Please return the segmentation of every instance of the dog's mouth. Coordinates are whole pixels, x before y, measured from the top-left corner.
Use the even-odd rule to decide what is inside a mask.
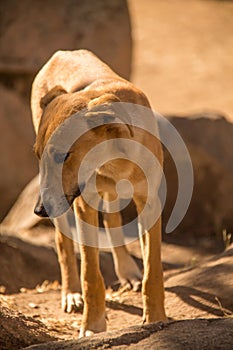
[[[84,183],[79,186],[78,186],[76,192],[75,190],[73,194],[65,194],[63,200],[61,197],[61,201],[58,206],[57,211],[57,215],[55,216],[59,216],[61,215],[66,211],[68,210],[67,203],[67,201],[69,206],[72,206],[74,200],[81,195],[85,187]],[[53,216],[52,214],[54,213],[54,209],[50,201],[45,203],[45,206],[43,202],[40,195],[39,194],[38,200],[34,209],[34,213],[38,216],[43,217],[48,217]],[[64,198],[67,200],[66,205],[64,202]]]
[[[79,197],[82,193],[84,189],[86,184],[84,183],[80,183],[82,184],[78,185],[76,191],[75,190],[73,194],[66,194],[65,196],[69,204],[72,205],[73,201],[75,200],[75,198]]]

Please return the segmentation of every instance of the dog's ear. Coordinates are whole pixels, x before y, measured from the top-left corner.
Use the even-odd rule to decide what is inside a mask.
[[[53,88],[41,99],[40,103],[40,107],[43,109],[45,109],[49,103],[57,97],[63,94],[67,93],[67,91],[61,86],[58,85]]]
[[[115,94],[107,93],[99,97],[93,99],[89,102],[87,107],[89,111],[85,114],[88,118],[87,121],[89,125],[93,128],[93,127],[114,122],[118,117],[125,124],[129,131],[132,138],[134,134],[133,128],[131,124],[131,120],[130,116],[122,105],[120,100]]]
[[[120,100],[116,95],[109,93],[105,93],[107,94],[102,95],[99,97],[92,99],[88,104],[88,110],[98,110],[98,106],[99,107],[105,104],[110,104],[114,102],[120,102]]]

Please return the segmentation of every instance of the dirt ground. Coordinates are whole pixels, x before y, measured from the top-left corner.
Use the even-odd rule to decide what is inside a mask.
[[[0,278],[1,292],[0,300],[1,310],[1,322],[0,339],[4,340],[2,349],[18,349],[20,344],[25,346],[56,339],[63,340],[69,340],[77,338],[81,321],[81,313],[65,314],[60,307],[60,277],[56,255],[53,248],[53,231],[49,230],[47,234],[47,243],[45,237],[46,232],[38,231],[27,235],[26,240],[22,241],[19,237],[2,235],[0,241],[1,254],[0,259],[1,266],[6,266]],[[208,249],[194,248],[163,243],[163,259],[166,296],[166,311],[170,320],[176,320],[206,318],[232,317],[233,311],[232,293],[233,289],[233,249],[232,245],[224,253],[213,255]],[[101,252],[101,266],[107,287],[106,294],[106,300],[108,324],[108,331],[113,331],[134,325],[141,325],[142,315],[142,305],[140,293],[131,290],[117,289],[117,283],[113,268],[113,264],[111,254],[107,252]],[[140,267],[142,266],[139,243],[135,242],[128,246]],[[4,335],[7,331],[11,335],[9,348]],[[18,324],[18,317],[30,317],[23,321],[24,325]],[[11,341],[16,338],[15,343]]]
[[[162,114],[182,115],[207,110],[221,111],[233,122],[233,59],[233,2],[229,1],[182,0],[164,1],[144,0],[129,0],[132,17],[133,31],[135,41],[133,71],[132,81],[148,95],[154,108]],[[60,275],[54,247],[53,232],[38,231],[22,236],[0,235],[0,264],[5,267],[1,270],[0,283],[0,313],[2,320],[0,331],[0,349],[19,349],[28,345],[55,339],[64,340],[77,338],[81,320],[81,314],[64,314],[60,308]],[[167,244],[163,242],[163,257],[166,294],[166,309],[170,320],[177,320],[199,318],[220,318],[233,317],[233,247],[220,254],[216,255],[218,248],[208,243],[208,238],[197,246],[186,246],[184,237],[183,245]],[[141,325],[142,306],[140,293],[131,291],[113,290],[110,285],[115,286],[116,282],[110,253],[101,253],[101,264],[107,287],[106,297],[108,330],[115,330],[134,325]],[[130,248],[140,266],[142,265],[138,244],[134,243]],[[20,319],[20,324],[14,321]]]

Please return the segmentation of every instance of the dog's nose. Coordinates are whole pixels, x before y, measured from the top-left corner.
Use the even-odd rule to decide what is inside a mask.
[[[38,204],[40,205],[36,205],[36,207],[34,209],[34,213],[37,215],[41,217],[48,217],[48,215],[43,205],[44,204]]]
[[[34,209],[34,213],[39,216],[42,217],[48,217],[48,216],[47,212],[49,208],[46,206],[47,211],[46,211],[44,206],[40,195],[39,195],[36,205]]]

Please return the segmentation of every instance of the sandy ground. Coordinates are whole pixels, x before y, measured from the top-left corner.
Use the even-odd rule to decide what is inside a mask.
[[[3,235],[0,239],[1,254],[0,261],[1,266],[5,266],[0,277],[1,292],[0,299],[0,304],[11,309],[18,315],[30,317],[38,324],[39,330],[43,324],[43,330],[48,336],[58,339],[75,339],[78,335],[82,316],[81,312],[69,314],[65,313],[61,310],[60,293],[61,295],[60,277],[57,260],[53,249],[54,243],[52,230],[48,234],[46,243],[45,232],[37,232],[27,237],[26,241],[14,236]],[[211,318],[232,316],[233,308],[232,300],[233,284],[233,246],[229,247],[227,251],[218,255],[210,254],[207,249],[202,250],[198,247],[182,247],[172,244],[163,243],[163,260],[165,285],[166,311],[170,320],[176,320],[200,318]],[[114,273],[111,254],[102,252],[101,257],[101,269],[107,285],[106,296],[106,301],[108,324],[108,331],[116,330],[134,325],[142,325],[142,307],[141,294],[132,290],[116,289],[116,277]],[[140,247],[138,242],[134,242],[129,248],[136,258],[137,263],[142,267],[142,262],[140,258]],[[12,328],[10,319],[6,318],[3,324],[13,335],[16,330]],[[25,336],[25,330],[21,330],[20,337]],[[7,284],[7,293],[4,293],[4,288]]]

